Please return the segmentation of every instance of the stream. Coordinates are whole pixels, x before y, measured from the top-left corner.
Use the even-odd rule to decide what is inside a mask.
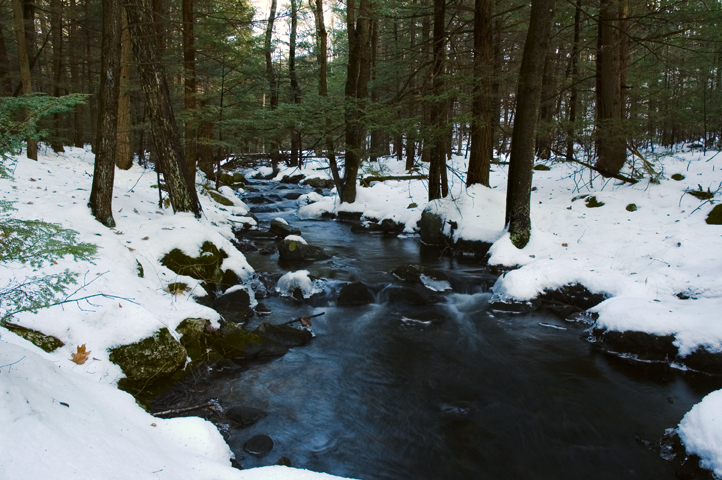
[[[360,479],[675,479],[674,470],[649,443],[658,442],[668,428],[675,428],[685,413],[707,393],[722,386],[721,378],[677,370],[664,365],[633,362],[601,353],[585,340],[587,325],[567,322],[544,313],[518,315],[493,312],[486,307],[495,278],[481,263],[443,255],[440,249],[422,246],[416,236],[405,238],[351,232],[349,224],[333,221],[301,221],[295,216],[296,200],[250,205],[262,228],[279,216],[301,230],[307,243],[323,247],[333,258],[300,266],[279,265],[278,254],[246,253],[247,260],[257,272],[276,273],[302,269],[323,280],[326,295],[312,302],[301,303],[289,297],[273,296],[261,300],[273,314],[250,319],[248,331],[263,322],[281,323],[303,315],[326,313],[312,321],[315,339],[279,358],[245,363],[241,372],[213,377],[206,393],[224,405],[246,405],[264,410],[269,415],[248,428],[230,430],[228,441],[243,468],[273,464],[284,455],[297,467]],[[414,306],[388,300],[387,287],[402,283],[390,273],[395,267],[412,262],[448,274],[452,289],[437,306]],[[362,280],[374,294],[374,303],[358,307],[336,307],[332,298],[343,283]],[[311,191],[308,187],[257,180],[247,198]],[[272,452],[259,458],[243,451],[243,443],[256,434],[268,434],[275,443]]]

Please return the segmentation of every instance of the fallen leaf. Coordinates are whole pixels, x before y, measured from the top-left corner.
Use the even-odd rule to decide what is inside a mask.
[[[119,308],[122,308],[122,304],[119,303]]]
[[[157,424],[156,423],[152,423],[151,426],[156,427],[157,427]]]
[[[568,247],[568,244],[566,243],[562,243],[563,248],[564,247]]]
[[[136,250],[130,247],[128,247],[128,250],[132,252]]]
[[[149,238],[147,235],[146,237],[142,238],[142,240],[149,240]]]
[[[135,208],[133,209],[134,213],[138,214],[139,213],[137,209]]]
[[[113,232],[117,235],[121,235],[125,234],[121,231],[120,231]]]
[[[80,365],[84,364],[87,360],[91,352],[86,350],[86,346],[84,343],[82,346],[78,346],[76,353],[71,354],[71,360],[77,364]]]

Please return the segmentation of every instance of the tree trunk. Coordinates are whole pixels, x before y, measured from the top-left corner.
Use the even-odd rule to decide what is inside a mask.
[[[622,99],[620,69],[620,53],[619,10],[613,0],[601,0],[598,25],[598,35],[596,69],[596,84],[597,122],[596,141],[598,158],[596,164],[597,171],[607,177],[612,177],[619,173],[626,159],[626,141],[622,118]]]
[[[133,153],[131,133],[132,129],[131,122],[131,97],[130,93],[131,77],[132,45],[128,28],[127,20],[127,16],[124,8],[121,8],[121,26],[122,24],[121,40],[120,93],[118,107],[117,134],[116,165],[119,169],[127,170],[131,168],[133,163]]]
[[[276,0],[271,0],[270,10],[266,28],[264,49],[265,53],[266,67],[266,74],[270,90],[270,110],[274,112],[277,108],[279,99],[278,86],[275,76],[272,60],[273,49],[272,44],[273,26],[275,21],[277,2]],[[274,173],[278,171],[278,166],[280,159],[280,148],[278,138],[272,139],[271,153],[271,160]]]
[[[577,84],[579,81],[579,66],[578,66],[580,54],[581,11],[581,0],[576,0],[575,7],[574,26],[573,43],[571,57],[571,81],[569,103],[569,113],[566,144],[566,160],[570,162],[574,160],[574,144],[576,140],[576,128],[578,101],[578,89]]]
[[[289,71],[291,95],[292,102],[297,105],[301,105],[301,94],[296,71],[296,43],[298,16],[298,0],[291,0],[291,28],[289,46]],[[301,163],[301,133],[297,126],[294,126],[291,131],[291,157],[290,162],[291,166],[299,166]]]
[[[343,191],[340,198],[342,202],[351,203],[355,202],[357,177],[363,154],[363,147],[365,139],[365,131],[362,120],[365,99],[367,98],[371,59],[370,44],[370,9],[369,0],[360,0],[358,18],[355,22],[354,5],[354,0],[347,0],[347,29],[349,41],[349,47],[347,77],[345,88],[345,135],[346,139],[344,175],[342,183]]]
[[[85,61],[86,67],[86,91],[95,91],[95,78],[92,66],[94,64],[92,52],[92,35],[90,1],[84,1],[84,9],[85,49],[86,57]],[[97,121],[97,100],[95,95],[91,95],[88,101],[88,108],[90,120],[89,124],[90,128],[88,140],[91,144],[91,149],[95,154],[96,150],[95,146]]]
[[[63,39],[62,30],[62,5],[61,0],[50,0],[52,42],[53,86],[53,96],[60,97],[63,93],[61,86],[62,78],[62,43]],[[62,126],[62,119],[63,115],[60,113],[53,114],[54,131],[50,141],[54,152],[59,153],[64,152]]]
[[[16,32],[18,43],[18,57],[21,76],[21,82],[23,95],[32,95],[32,87],[29,62],[27,47],[27,42],[25,36],[25,25],[21,0],[12,0],[13,11],[14,15]],[[27,149],[27,158],[37,160],[37,140],[29,138],[26,139]]]
[[[319,83],[318,90],[319,96],[325,99],[328,95],[327,86],[327,33],[324,20],[323,11],[323,0],[314,0],[314,14],[316,30],[317,54],[317,60],[319,67]],[[329,116],[326,116],[326,120],[325,142],[326,153],[333,178],[339,197],[342,197],[343,185],[339,173],[335,155],[333,139],[331,135],[331,120]]]
[[[494,58],[492,28],[492,0],[476,0],[475,4],[474,27],[474,61],[473,65],[474,81],[472,105],[471,148],[466,185],[481,184],[489,187],[489,177],[490,165],[493,154],[493,140],[494,106],[492,101],[493,79],[489,72],[493,72],[494,64]]]
[[[445,187],[444,183],[446,164],[446,112],[447,102],[443,100],[435,100],[430,107],[430,121],[431,131],[429,137],[430,158],[428,192],[429,201],[442,198]],[[445,19],[446,0],[434,0],[433,51],[434,60],[432,70],[432,78],[433,94],[436,99],[441,97],[444,87],[443,77],[446,52]]]
[[[530,209],[530,201],[536,132],[539,114],[543,69],[548,48],[551,29],[554,17],[554,0],[532,0],[530,23],[523,52],[519,75],[517,95],[517,106],[512,137],[506,205],[506,223],[508,227],[512,244],[521,249],[527,245],[531,234]]]
[[[414,167],[416,153],[415,148],[417,133],[415,125],[411,125],[406,132],[406,149],[405,153],[406,157],[405,168],[408,171]],[[409,89],[412,93],[409,97],[407,114],[409,118],[413,118],[416,114],[417,109],[415,100],[416,92],[416,77],[413,75],[409,82]],[[409,48],[411,52],[415,53],[416,41],[416,18],[409,18]],[[416,0],[412,0],[412,4],[416,4]]]
[[[93,216],[104,225],[110,228],[115,226],[112,211],[112,206],[117,133],[118,100],[120,88],[121,34],[121,18],[122,11],[120,0],[103,0],[103,17],[102,50],[99,101],[99,124],[97,129],[96,154],[92,188],[89,203]]]
[[[10,76],[10,64],[2,26],[0,22],[0,96],[12,96],[13,92],[12,84],[12,80]]]
[[[160,62],[158,47],[152,20],[152,14],[148,0],[129,0],[126,5],[126,10],[134,53],[137,61],[141,84],[145,97],[158,163],[167,184],[171,204],[175,212],[193,212],[196,217],[200,217],[201,209],[194,183],[187,182],[189,177],[181,146],[179,133],[172,109],[168,85],[165,72]]]
[[[183,27],[184,84],[184,102],[186,117],[184,134],[185,138],[185,153],[189,178],[188,179],[189,183],[195,183],[195,176],[197,160],[196,122],[193,117],[195,115],[196,103],[196,84],[194,19],[193,8],[193,0],[183,0],[182,5]]]
[[[72,54],[71,58],[69,62],[72,88],[74,93],[80,93],[82,90],[82,82],[79,65],[80,59],[79,51],[78,30],[77,24],[80,17],[78,8],[74,0],[70,0],[69,8],[70,12],[69,19],[70,23],[69,28],[69,43]],[[73,145],[78,148],[84,147],[84,130],[83,126],[84,120],[83,115],[84,109],[82,104],[76,104],[74,108],[73,117]]]

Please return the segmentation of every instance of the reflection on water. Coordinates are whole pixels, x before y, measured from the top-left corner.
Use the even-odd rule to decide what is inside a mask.
[[[280,216],[301,229],[307,242],[322,246],[334,256],[331,260],[304,266],[315,276],[341,282],[363,280],[377,295],[377,303],[361,307],[310,307],[286,298],[273,297],[263,301],[274,314],[262,320],[280,323],[294,317],[325,311],[325,315],[314,319],[315,338],[308,345],[293,349],[281,359],[248,363],[248,369],[236,375],[219,377],[209,394],[226,406],[241,404],[263,409],[270,415],[247,429],[231,431],[229,442],[244,468],[272,464],[281,456],[289,456],[294,466],[363,479],[674,479],[674,474],[658,454],[644,446],[638,439],[657,440],[711,389],[721,387],[719,379],[675,371],[665,366],[634,364],[597,354],[582,338],[584,327],[540,314],[516,316],[487,311],[488,291],[494,280],[480,266],[440,256],[438,250],[419,248],[418,240],[351,234],[348,225],[332,222],[299,222],[289,211],[258,216],[262,222]],[[454,289],[439,306],[425,307],[383,302],[383,288],[398,282],[389,272],[403,263],[419,263],[447,273]],[[269,434],[275,442],[274,451],[261,459],[243,453],[242,444],[255,434]],[[247,255],[256,271],[280,272],[276,256]]]

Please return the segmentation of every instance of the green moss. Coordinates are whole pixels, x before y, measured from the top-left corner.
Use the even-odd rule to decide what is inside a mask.
[[[190,257],[180,250],[176,249],[171,250],[161,261],[163,265],[180,275],[186,275],[201,281],[206,285],[208,289],[215,289],[215,286],[223,283],[225,273],[221,268],[222,261],[229,256],[221,249],[219,250],[213,243],[206,242],[202,245],[199,257]]]
[[[136,259],[138,275],[140,278],[144,278],[144,270],[142,264],[137,260]]]
[[[551,170],[551,168],[543,164],[538,164],[533,167],[533,170],[538,171],[547,171]]]
[[[712,210],[708,216],[706,220],[706,224],[717,225],[722,225],[722,204],[717,204]]]
[[[9,323],[3,319],[0,323],[3,327],[29,341],[47,352],[51,352],[64,345],[62,341],[55,337],[46,335],[40,332],[17,325]]]
[[[216,202],[222,205],[232,207],[234,204],[231,200],[222,195],[221,194],[211,190],[207,192],[212,199]]]
[[[632,203],[631,203],[626,206],[626,210],[630,212],[633,212],[637,210],[637,208],[636,204]]]
[[[171,376],[185,365],[187,353],[184,347],[172,336],[167,328],[163,328],[150,337],[138,342],[128,345],[124,345],[110,350],[110,361],[120,366],[126,376],[123,387],[128,391],[140,390],[156,382]]]
[[[672,175],[671,178],[676,181],[680,181],[685,179],[685,176],[681,174],[677,173],[676,173]]]
[[[687,193],[701,200],[708,200],[714,198],[714,193],[708,188],[706,192],[702,189],[701,185],[698,185],[698,190],[686,190],[686,194]]]

